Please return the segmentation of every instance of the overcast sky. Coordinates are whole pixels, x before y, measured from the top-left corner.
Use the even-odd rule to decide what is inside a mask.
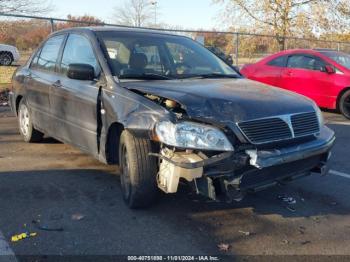
[[[213,5],[211,0],[157,0],[158,4],[159,20],[164,23],[172,25],[178,25],[185,28],[202,29],[214,29],[212,28],[222,29],[219,25],[218,20],[215,18],[218,14],[221,6]],[[113,22],[113,8],[123,3],[123,0],[57,0],[59,1],[51,0],[55,9],[50,15],[61,18],[65,18],[69,14],[75,15],[77,16],[86,14],[96,16],[102,19],[106,22]]]

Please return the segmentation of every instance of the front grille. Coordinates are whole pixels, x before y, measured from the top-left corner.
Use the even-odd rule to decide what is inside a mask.
[[[280,118],[271,118],[267,119],[256,120],[247,122],[238,123],[240,128],[245,135],[251,142],[255,144],[259,144],[266,143],[272,141],[290,139],[292,138],[292,134],[290,129],[287,123]]]
[[[294,132],[295,137],[299,137],[315,133],[318,133],[320,128],[318,118],[316,113],[314,112],[310,112],[312,113],[306,113],[294,115],[291,117],[291,121]]]
[[[311,112],[309,113],[304,113],[292,115],[285,115],[272,118],[260,119],[244,122],[238,123],[238,126],[242,132],[251,143],[256,144],[262,144],[285,140],[302,137],[315,134],[319,132],[320,127],[319,126],[318,118],[315,112]]]

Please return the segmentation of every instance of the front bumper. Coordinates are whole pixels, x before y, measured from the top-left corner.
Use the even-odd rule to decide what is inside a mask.
[[[335,141],[335,135],[333,131],[326,127],[322,127],[320,134],[313,139],[306,142],[277,149],[261,149],[247,150],[241,149],[234,152],[226,152],[209,158],[201,153],[197,154],[193,152],[177,152],[165,150],[159,154],[151,154],[162,159],[160,167],[159,176],[163,184],[159,187],[168,193],[176,193],[180,177],[190,182],[194,182],[197,193],[205,195],[213,199],[217,199],[217,192],[226,193],[234,191],[234,198],[237,198],[237,193],[260,190],[273,185],[311,174],[313,172],[323,175],[327,174],[329,169],[327,163],[330,155],[330,151]]]
[[[261,169],[269,167],[283,164],[293,162],[329,152],[333,146],[335,141],[335,136],[334,132],[330,129],[324,125],[319,135],[316,139],[305,143],[301,144],[280,149],[266,150],[246,150],[246,152],[250,157],[250,165],[254,166],[259,169]]]

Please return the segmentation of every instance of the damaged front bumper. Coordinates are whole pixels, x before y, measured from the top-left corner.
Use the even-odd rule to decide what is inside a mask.
[[[316,138],[304,143],[281,148],[269,149],[253,149],[243,150],[239,152],[227,152],[209,157],[202,153],[194,153],[193,151],[179,152],[163,149],[160,154],[154,154],[154,156],[158,156],[160,160],[158,179],[158,185],[165,193],[176,193],[179,182],[182,178],[192,183],[198,193],[202,194],[212,199],[218,199],[218,195],[222,194],[236,200],[240,200],[243,192],[250,191],[256,191],[289,180],[310,174],[314,172],[324,175],[328,173],[328,169],[327,162],[330,156],[330,151],[335,141],[335,136],[333,131],[324,126],[319,134]]]
[[[266,150],[246,150],[246,152],[250,158],[250,164],[260,169],[292,162],[302,159],[305,159],[316,155],[320,155],[324,153],[329,152],[334,144],[335,140],[335,135],[333,131],[327,127],[323,127],[321,132],[317,139],[298,145],[288,147],[280,149]]]

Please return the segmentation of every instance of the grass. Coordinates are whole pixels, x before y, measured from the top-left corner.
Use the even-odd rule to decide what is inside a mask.
[[[13,66],[8,67],[2,66],[0,68],[0,88],[2,88],[11,84],[11,79],[13,74],[17,67]]]

